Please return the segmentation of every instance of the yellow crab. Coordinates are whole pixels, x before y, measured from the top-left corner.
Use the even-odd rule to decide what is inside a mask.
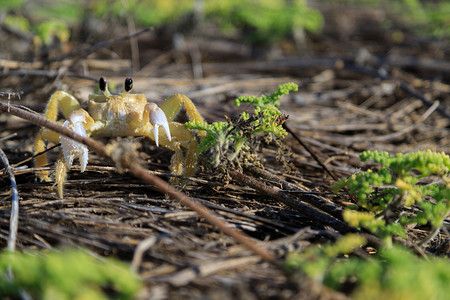
[[[155,103],[148,102],[143,94],[129,94],[133,84],[132,78],[126,78],[124,91],[120,94],[111,94],[108,89],[106,81],[102,76],[98,82],[103,95],[89,95],[88,112],[81,108],[77,99],[69,93],[62,91],[55,92],[50,98],[45,111],[45,116],[48,120],[56,121],[59,107],[67,119],[62,125],[81,135],[90,137],[101,136],[107,137],[126,136],[144,136],[154,140],[157,146],[161,145],[174,151],[170,168],[171,172],[176,175],[193,176],[197,165],[197,142],[194,134],[183,124],[172,121],[180,110],[183,104],[190,120],[204,122],[202,118],[192,101],[184,95],[180,94],[170,96],[158,107]],[[81,172],[85,170],[88,160],[88,151],[86,146],[45,128],[41,128],[34,142],[35,155],[46,150],[45,140],[61,144],[62,154],[56,165],[56,172],[55,177],[59,195],[63,198],[63,186],[68,169],[70,169],[75,158],[80,158]],[[47,155],[43,153],[35,157],[35,164],[37,168],[47,165]],[[42,181],[51,181],[49,171],[42,170],[37,173]],[[200,136],[204,138],[205,132],[199,132]],[[187,148],[186,155],[181,147]],[[163,130],[159,130],[161,126]]]

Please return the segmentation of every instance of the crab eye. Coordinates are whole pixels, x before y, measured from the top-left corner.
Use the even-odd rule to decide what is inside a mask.
[[[99,82],[99,87],[101,91],[105,92],[106,88],[106,83],[107,85],[106,79],[104,77],[100,77]]]
[[[132,89],[133,85],[133,81],[131,77],[127,77],[125,80],[125,85],[124,83],[125,91],[128,92]]]

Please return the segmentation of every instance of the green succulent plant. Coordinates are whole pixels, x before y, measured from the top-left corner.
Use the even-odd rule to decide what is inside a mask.
[[[191,121],[186,123],[187,127],[194,130],[203,130],[207,132],[206,136],[201,141],[199,148],[200,154],[211,149],[211,161],[213,166],[217,167],[222,160],[233,161],[238,156],[242,149],[246,147],[246,143],[254,138],[260,133],[267,133],[282,138],[287,134],[282,125],[287,117],[283,115],[278,109],[280,99],[283,95],[287,95],[291,91],[298,91],[298,86],[293,83],[286,83],[279,86],[275,92],[269,95],[264,95],[259,97],[251,96],[246,96],[240,97],[235,100],[235,105],[238,106],[244,103],[252,104],[255,108],[252,114],[244,112],[235,120],[228,120],[228,122],[214,122],[210,124],[203,122]]]
[[[344,219],[353,226],[366,228],[378,235],[389,240],[392,235],[406,237],[405,226],[410,224],[417,223],[422,225],[429,224],[433,227],[432,233],[421,243],[427,242],[441,227],[444,220],[450,212],[450,179],[449,175],[450,165],[450,158],[447,154],[434,152],[428,150],[402,154],[391,155],[386,152],[370,151],[363,152],[359,158],[364,162],[370,159],[381,166],[374,170],[370,169],[365,172],[360,172],[338,182],[334,186],[334,192],[338,191],[346,185],[350,192],[356,195],[358,199],[356,210],[345,210]],[[411,208],[407,213],[403,213],[402,207]]]

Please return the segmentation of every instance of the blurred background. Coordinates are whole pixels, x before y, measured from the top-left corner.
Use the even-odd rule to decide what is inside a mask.
[[[450,65],[449,61],[450,1],[386,0],[342,1],[270,0],[253,1],[233,0],[124,0],[60,1],[0,0],[0,84],[2,93],[20,93],[22,103],[41,112],[50,94],[58,89],[67,90],[83,101],[94,91],[100,76],[109,77],[112,90],[121,91],[124,77],[133,76],[135,80],[135,90],[158,102],[174,93],[184,93],[205,106],[219,102],[226,104],[238,95],[273,91],[280,82],[293,81],[300,85],[300,90],[289,103],[302,108],[315,108],[309,113],[303,112],[301,116],[290,116],[292,120],[313,126],[333,111],[339,111],[335,106],[343,101],[369,108],[387,109],[402,99],[409,103],[409,95],[400,93],[393,82],[380,82],[390,74],[428,95],[428,106],[434,98],[443,101],[437,111],[449,115],[445,111],[448,101]],[[203,111],[209,121],[223,118],[224,113],[233,114],[224,106],[224,112]],[[350,116],[344,123],[352,122]]]
[[[89,94],[98,91],[97,83],[100,76],[107,76],[112,92],[122,92],[124,78],[130,76],[134,78],[133,93],[141,93],[158,104],[173,93],[182,93],[190,97],[208,122],[237,118],[248,106],[235,107],[233,103],[237,96],[271,94],[281,83],[292,82],[298,84],[300,90],[280,99],[280,112],[289,115],[286,123],[292,131],[281,142],[267,141],[258,149],[259,160],[266,170],[299,187],[308,194],[321,195],[342,208],[351,205],[352,199],[330,193],[335,180],[324,172],[323,164],[338,179],[348,177],[369,167],[360,161],[359,154],[368,149],[394,153],[427,150],[450,153],[450,1],[391,0],[220,0],[65,0],[0,0],[0,103],[11,103],[42,113],[51,94],[57,90],[70,91],[85,107]],[[32,162],[33,141],[40,127],[3,112],[0,116],[0,144],[15,171],[21,198],[21,213],[18,248],[51,248],[64,243],[87,248],[103,256],[113,254],[125,260],[131,260],[137,244],[150,236],[158,236],[158,242],[148,253],[141,270],[146,285],[157,299],[311,299],[310,295],[302,294],[275,267],[252,260],[228,271],[189,279],[178,288],[170,282],[184,266],[207,266],[233,254],[236,242],[218,231],[202,219],[128,174],[119,174],[112,163],[91,152],[87,172],[71,171],[65,187],[65,199],[59,201],[52,183],[38,182]],[[301,228],[330,229],[310,221],[299,211],[293,211],[243,183],[231,180],[224,170],[212,169],[209,165],[200,169],[183,190],[216,210],[230,208],[222,215],[254,238],[266,242],[288,237]],[[167,179],[171,153],[142,138],[133,138],[143,146],[138,150],[143,166]],[[9,221],[10,185],[5,175],[1,181],[0,242],[5,244]],[[448,233],[429,249],[433,253],[449,253]],[[420,298],[421,285],[409,282],[409,277],[398,275],[408,283],[402,285],[411,295]],[[282,183],[253,177],[278,190]],[[60,153],[56,149],[48,151],[49,161],[57,161]],[[334,235],[311,236],[312,241],[335,239]],[[354,281],[344,285],[346,295],[350,295]],[[256,222],[242,217],[242,213],[257,217]],[[423,228],[411,229],[414,234],[424,235]],[[405,274],[415,274],[415,264]],[[313,153],[323,162],[319,165]]]
[[[448,38],[450,31],[450,3],[446,1],[399,0],[395,1],[374,0],[356,1],[346,0],[332,1],[278,0],[247,1],[237,0],[124,0],[60,1],[0,0],[0,59],[27,62],[42,62],[46,69],[56,70],[63,65],[68,71],[78,75],[91,76],[101,73],[134,75],[173,76],[197,78],[207,76],[198,64],[204,62],[240,61],[250,59],[272,59],[295,55],[320,55],[324,57],[355,57],[363,47],[373,55],[385,55],[392,51],[407,51],[411,47],[425,46],[424,40]],[[166,67],[173,62],[197,64],[189,73],[179,69],[174,70]],[[421,55],[444,59],[446,54],[435,49],[428,49]],[[145,28],[152,28],[147,32],[126,40],[127,36],[135,33]],[[6,71],[10,66],[4,63],[0,66]],[[103,46],[97,43],[111,41]],[[30,87],[20,86],[26,92]]]

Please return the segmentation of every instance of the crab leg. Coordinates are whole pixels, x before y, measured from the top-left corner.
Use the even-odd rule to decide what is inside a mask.
[[[193,121],[204,122],[204,120],[191,100],[186,96],[182,94],[177,94],[169,97],[161,104],[161,109],[165,114],[170,124],[170,130],[174,138],[173,142],[164,138],[161,142],[162,145],[175,151],[175,153],[172,158],[170,167],[171,173],[176,175],[193,176],[196,170],[198,152],[197,154],[198,144],[194,134],[182,124],[171,122],[174,119],[181,109],[183,105],[190,120]],[[199,129],[198,134],[202,139],[206,136],[206,132]],[[180,181],[175,177],[171,179],[171,183],[177,183]],[[187,148],[185,154],[181,147]]]
[[[46,145],[45,140],[54,142],[58,142],[59,135],[53,131],[51,131],[43,127],[38,133],[35,139],[34,144],[34,152],[35,154],[43,152],[46,150]],[[35,157],[35,167],[38,168],[44,166],[48,164],[47,156],[45,153]],[[52,181],[49,175],[49,171],[46,170],[36,171],[41,181]]]
[[[66,118],[72,111],[79,109],[80,106],[78,100],[73,96],[66,92],[62,91],[56,91],[50,98],[45,111],[45,118],[51,121],[56,121],[58,113],[58,107],[60,107]],[[45,141],[46,140],[54,142],[59,142],[59,135],[55,132],[49,130],[45,128],[41,128],[41,129],[36,137],[34,144],[34,152],[35,154],[43,152],[46,150]],[[44,166],[48,164],[46,153],[40,155],[35,158],[35,166],[38,168]],[[48,171],[39,171],[38,174],[41,180],[46,181],[51,181]]]
[[[169,97],[161,104],[161,108],[164,112],[169,122],[173,120],[176,116],[180,110],[183,104],[184,104],[185,109],[188,116],[191,121],[195,121],[204,122],[203,118],[200,114],[192,101],[186,96],[182,94],[177,94]],[[202,138],[206,135],[206,131],[199,130],[198,133]]]

